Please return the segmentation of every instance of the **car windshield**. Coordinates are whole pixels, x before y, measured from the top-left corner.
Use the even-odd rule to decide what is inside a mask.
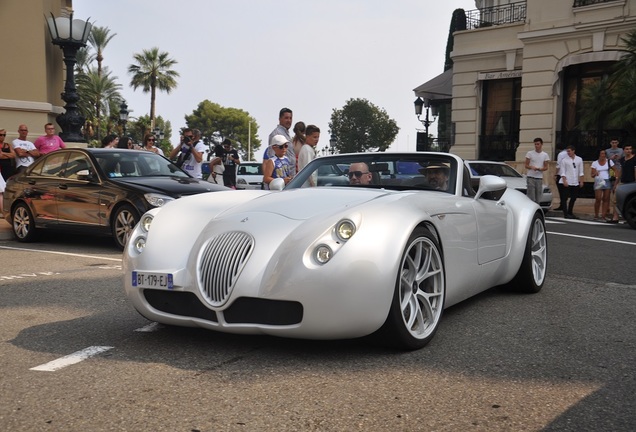
[[[522,175],[508,165],[503,163],[499,164],[499,163],[470,162],[469,164],[472,175],[475,176],[494,175],[500,177],[522,177]]]
[[[118,151],[111,151],[95,153],[95,157],[107,177],[111,178],[128,177],[145,177],[160,176],[183,177],[188,177],[190,176],[167,159],[157,154],[149,152],[133,151],[128,150]]]
[[[299,172],[295,178],[288,184],[287,188],[299,188],[310,187],[311,182],[320,187],[330,186],[339,187],[363,187],[402,190],[416,189],[429,190],[436,190],[450,193],[454,193],[457,182],[458,163],[456,159],[446,154],[440,153],[361,153],[322,157],[317,158]],[[310,176],[315,180],[310,182]]]
[[[258,163],[259,164],[253,163],[243,163],[241,164],[240,164],[237,171],[237,175],[262,175],[262,164]]]

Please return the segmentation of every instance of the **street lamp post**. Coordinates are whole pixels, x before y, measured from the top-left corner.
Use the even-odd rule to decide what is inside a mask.
[[[153,133],[157,139],[156,145],[159,147],[160,142],[164,139],[164,131],[158,127],[156,127],[153,129]]]
[[[79,96],[76,90],[74,74],[74,67],[76,63],[76,55],[78,50],[85,46],[92,27],[91,23],[78,19],[74,21],[72,11],[69,17],[54,17],[51,13],[51,18],[47,18],[47,23],[53,44],[59,46],[63,51],[64,61],[66,68],[66,80],[64,90],[61,96],[66,103],[64,113],[58,115],[56,119],[62,130],[59,137],[68,142],[86,142],[81,133],[81,127],[85,124],[85,119],[81,114],[77,104]]]
[[[425,127],[426,145],[426,151],[430,150],[429,133],[429,127],[435,120],[435,118],[429,119],[429,111],[431,107],[430,99],[427,98],[423,99],[419,97],[414,101],[415,111],[416,115],[418,119],[423,125]],[[423,107],[426,109],[425,118],[421,120],[420,116],[422,115]],[[435,110],[433,113],[434,117],[435,117]]]
[[[120,112],[119,114],[120,122],[122,126],[122,136],[126,136],[126,127],[128,119],[129,113],[127,109],[128,107],[125,101],[122,101],[121,105],[120,106]]]

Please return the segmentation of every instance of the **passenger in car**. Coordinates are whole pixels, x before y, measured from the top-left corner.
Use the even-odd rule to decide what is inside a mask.
[[[442,190],[446,191],[448,188],[448,183],[449,167],[444,164],[434,163],[421,169],[420,172],[425,175],[429,187],[438,190]]]

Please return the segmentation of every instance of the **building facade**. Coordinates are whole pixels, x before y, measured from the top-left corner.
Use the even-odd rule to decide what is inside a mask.
[[[50,122],[56,125],[58,133],[60,129],[55,120],[56,116],[64,111],[61,95],[64,89],[65,71],[61,48],[52,44],[45,18],[52,14],[57,17],[71,10],[72,0],[1,0],[0,5],[0,16],[4,17],[2,37],[0,37],[0,51],[3,55],[3,66],[0,72],[0,128],[7,129],[7,137],[6,141],[10,142],[17,137],[18,124],[26,124],[29,128],[29,140],[33,141],[39,136],[44,134],[44,124]]]
[[[601,126],[594,130],[581,130],[577,122],[582,90],[586,85],[611,73],[612,66],[624,53],[624,37],[636,27],[636,0],[534,0],[530,1],[478,0],[474,11],[466,11],[467,29],[455,33],[453,52],[452,108],[453,136],[451,151],[467,159],[483,159],[521,162],[532,148],[534,137],[543,137],[545,150],[554,158],[557,149],[573,143],[577,148],[577,153],[587,160],[596,160],[598,149],[609,147],[610,136],[618,136],[623,143],[635,141],[624,129],[608,130]]]

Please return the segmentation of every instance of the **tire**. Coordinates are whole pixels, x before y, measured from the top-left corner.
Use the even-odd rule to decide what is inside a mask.
[[[545,281],[547,270],[547,238],[544,220],[536,213],[531,224],[525,248],[524,256],[520,267],[517,273],[511,282],[506,285],[511,290],[524,293],[538,293],[542,288]]]
[[[139,222],[140,217],[135,209],[129,205],[122,205],[116,210],[112,219],[111,228],[114,241],[119,249],[123,250],[135,226]]]
[[[636,229],[636,196],[629,198],[623,209],[622,215],[625,220],[632,229]]]
[[[377,333],[383,343],[401,349],[412,350],[424,347],[433,337],[438,327],[443,311],[445,299],[445,270],[442,256],[438,242],[428,230],[420,227],[414,230],[409,239],[402,255],[394,293],[388,317],[383,326]]]
[[[27,205],[23,203],[19,203],[13,208],[11,216],[13,234],[17,241],[22,242],[30,242],[34,241],[37,235],[34,218],[30,210]]]

